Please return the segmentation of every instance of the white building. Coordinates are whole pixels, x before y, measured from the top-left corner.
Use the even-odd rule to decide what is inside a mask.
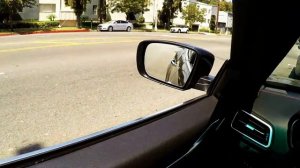
[[[41,21],[49,21],[48,16],[51,15],[55,15],[55,20],[59,20],[63,26],[75,26],[76,22],[76,15],[74,14],[74,10],[69,6],[65,6],[65,0],[37,0],[37,6],[36,6],[32,8],[24,8],[23,12],[20,12],[20,16],[25,20],[30,19],[35,19]],[[87,10],[83,14],[89,16],[89,18],[94,19],[98,18],[97,17],[97,12],[98,0],[91,0],[91,3],[87,4]],[[126,15],[123,13],[114,13],[110,15],[113,20],[118,19],[126,19]]]
[[[228,33],[230,32],[232,27],[233,19],[232,13],[227,12],[223,11],[219,11],[218,24],[218,28],[219,28],[221,33]]]
[[[216,15],[217,6],[213,6],[208,4],[202,3],[195,0],[183,0],[182,3],[182,9],[185,9],[187,6],[191,4],[195,4],[197,6],[198,10],[200,10],[204,9],[205,13],[204,14],[205,21],[201,23],[200,22],[196,22],[192,25],[196,25],[200,28],[209,28],[209,25],[211,18],[212,15]],[[173,24],[178,25],[184,25],[186,20],[182,19],[182,13],[180,12],[178,12],[177,17],[173,19]]]
[[[26,8],[20,14],[23,19],[36,19],[40,21],[45,21],[49,20],[48,16],[53,14],[56,16],[55,20],[59,20],[63,26],[75,26],[76,17],[73,11],[70,7],[65,5],[65,0],[37,0],[37,7],[31,8]],[[217,15],[217,6],[214,6],[207,4],[199,2],[196,0],[182,0],[182,9],[186,8],[190,4],[196,4],[199,10],[205,9],[205,16],[204,14],[205,21],[202,23],[196,22],[192,25],[198,26],[198,28],[209,28],[209,25],[212,15]],[[157,11],[162,10],[164,0],[150,0],[148,6],[148,10],[143,14],[146,23],[154,23],[158,12],[154,12]],[[87,4],[87,10],[83,13],[91,19],[97,20],[97,12],[98,0],[91,0],[91,3]],[[219,14],[219,27],[232,27],[232,14],[220,11]],[[182,13],[178,11],[175,13],[176,17],[172,21],[173,25],[185,25],[185,21],[182,17]],[[111,13],[111,20],[126,20],[126,14],[124,13]],[[153,28],[151,26],[147,28]]]
[[[219,11],[219,17],[218,19],[219,25],[218,25],[221,29],[222,27],[226,28],[230,28],[232,27],[233,17],[231,13],[223,11]]]
[[[50,14],[54,14],[55,15],[57,20],[76,20],[76,17],[73,11],[70,7],[66,6],[64,0],[39,0],[39,20],[42,21],[48,20],[48,18],[47,18]]]

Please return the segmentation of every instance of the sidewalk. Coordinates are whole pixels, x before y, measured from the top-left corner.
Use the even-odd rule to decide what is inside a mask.
[[[87,29],[82,29],[72,28],[68,28],[66,29],[57,29],[49,30],[51,29],[47,30],[39,30],[23,29],[15,30],[15,32],[0,32],[0,37],[3,36],[21,35],[33,34],[37,34],[54,33],[59,33],[76,32],[88,32],[91,30]]]

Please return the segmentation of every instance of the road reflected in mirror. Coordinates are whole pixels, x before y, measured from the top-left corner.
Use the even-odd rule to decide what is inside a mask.
[[[145,58],[144,62],[146,71],[148,75],[154,78],[171,84],[180,87],[184,87],[192,71],[195,62],[196,56],[196,52],[190,49],[183,47],[170,44],[156,43],[152,43],[147,46],[145,54]]]

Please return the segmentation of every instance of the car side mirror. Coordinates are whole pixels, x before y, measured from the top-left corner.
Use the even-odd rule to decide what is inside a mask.
[[[193,46],[186,44],[168,41],[152,40],[141,41],[138,46],[137,53],[137,67],[140,74],[145,77],[149,79],[168,86],[176,88],[182,90],[186,90],[191,88],[195,86],[197,82],[201,77],[208,76],[212,68],[214,61],[214,56],[209,52],[203,49]]]

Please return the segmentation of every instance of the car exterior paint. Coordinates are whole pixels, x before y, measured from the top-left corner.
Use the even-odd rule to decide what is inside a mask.
[[[127,21],[119,20],[114,20],[103,24],[99,24],[97,27],[97,31],[131,31],[133,28],[133,24]]]

